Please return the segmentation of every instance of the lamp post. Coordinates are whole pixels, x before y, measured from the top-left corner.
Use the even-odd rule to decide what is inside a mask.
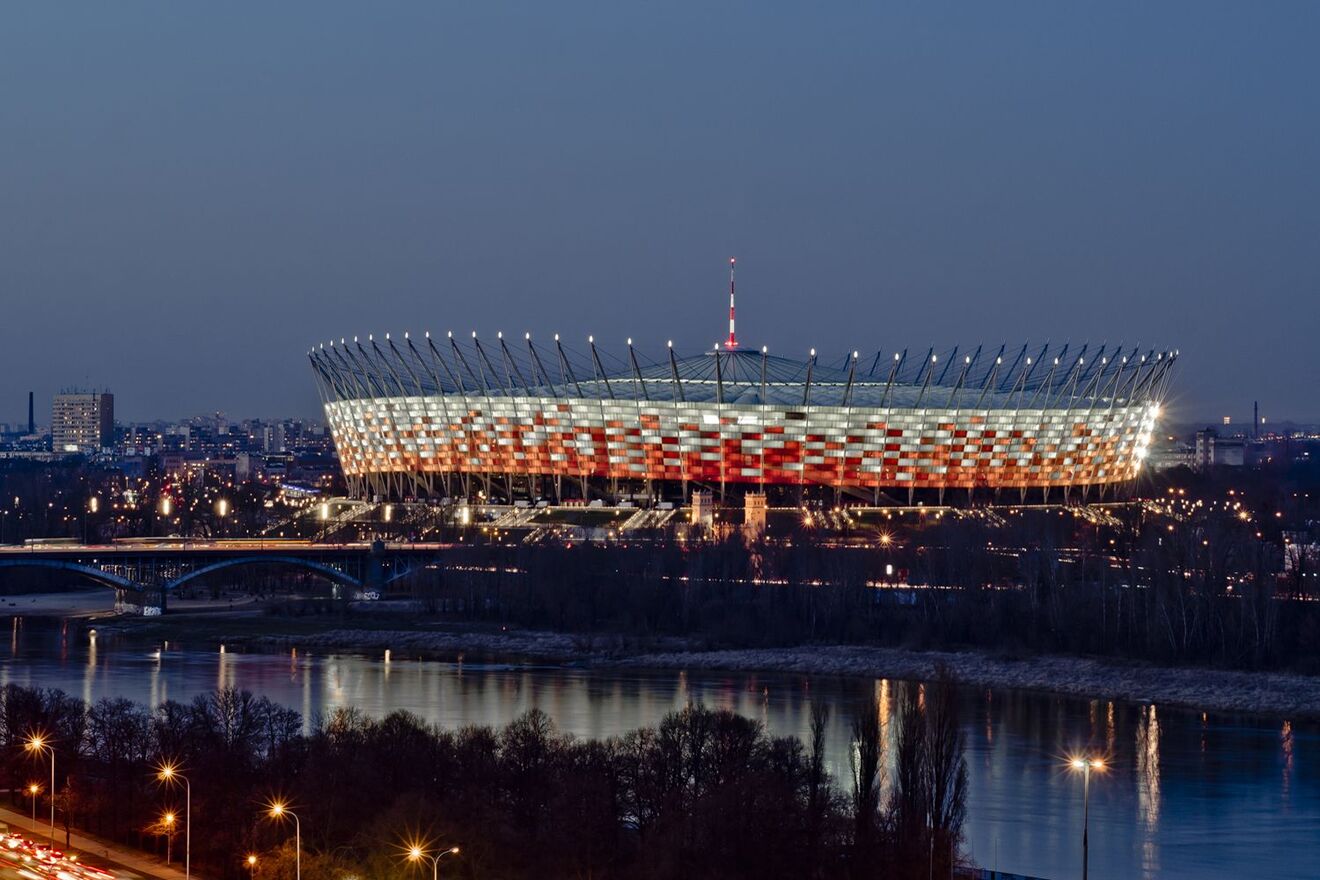
[[[167,866],[171,864],[172,858],[172,842],[176,817],[173,812],[166,812],[161,819],[161,825],[164,829],[165,835],[167,839],[167,858],[166,862]]]
[[[44,734],[32,733],[25,744],[27,750],[36,753],[49,752],[51,773],[50,790],[50,838],[52,850],[55,846],[55,793],[56,789],[55,782],[55,750]]]
[[[158,779],[165,782],[172,782],[176,780],[181,780],[185,786],[185,880],[190,880],[191,798],[191,790],[190,781],[183,775],[179,773],[174,764],[162,764],[158,769]]]
[[[28,785],[27,791],[31,800],[31,821],[32,827],[35,833],[36,825],[35,813],[36,807],[36,799],[41,790],[40,784],[33,782]]]
[[[1082,773],[1084,782],[1084,811],[1082,844],[1083,858],[1082,880],[1087,880],[1088,876],[1089,854],[1088,850],[1089,846],[1089,778],[1093,769],[1098,772],[1103,772],[1105,768],[1104,760],[1097,758],[1091,758],[1075,757],[1070,762],[1071,769]]]
[[[408,858],[412,861],[428,861],[432,864],[433,870],[433,880],[438,880],[438,863],[441,858],[449,854],[457,855],[460,851],[459,847],[455,846],[440,852],[432,856],[425,851],[421,846],[414,845],[409,849]]]
[[[270,817],[277,820],[287,816],[292,817],[295,823],[295,851],[296,863],[295,880],[300,880],[301,855],[300,832],[300,822],[297,816],[282,802],[277,801],[270,805],[269,812]]]
[[[245,859],[245,863],[249,872],[249,876],[250,880],[253,880],[255,873],[255,867],[259,858],[254,854],[249,853]]]

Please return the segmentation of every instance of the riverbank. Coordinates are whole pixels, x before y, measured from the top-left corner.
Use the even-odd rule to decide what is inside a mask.
[[[380,654],[389,650],[393,659],[421,658],[447,660],[517,659],[523,662],[635,668],[717,670],[927,680],[943,666],[970,686],[1020,689],[1082,697],[1288,717],[1320,717],[1320,678],[1288,673],[1241,672],[1200,668],[1173,668],[1101,658],[1066,656],[1009,657],[974,651],[921,651],[857,645],[820,645],[751,649],[711,649],[696,639],[672,638],[647,639],[620,635],[576,634],[433,622],[410,616],[362,615],[346,626],[341,618],[281,617],[237,613],[105,621],[95,624],[127,636],[223,644],[263,651],[306,650]]]
[[[1274,715],[1320,717],[1320,678],[1280,673],[1252,673],[1190,668],[1165,668],[1067,656],[1003,658],[980,652],[921,651],[849,645],[820,645],[780,648],[729,650],[674,649],[640,650],[624,639],[575,637],[543,632],[475,633],[438,633],[332,630],[299,639],[268,637],[256,640],[254,646],[266,648],[299,647],[316,650],[392,651],[394,657],[418,654],[456,657],[468,654],[524,656],[549,661],[620,667],[774,672],[917,680],[930,680],[945,666],[965,685],[1050,692],[1080,697]]]

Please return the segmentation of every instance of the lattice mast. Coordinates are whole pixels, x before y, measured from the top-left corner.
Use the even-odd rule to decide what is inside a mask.
[[[736,258],[730,258],[729,263],[730,267],[729,302],[729,333],[726,345],[726,349],[736,349],[738,345],[736,338],[735,323],[735,268]]]

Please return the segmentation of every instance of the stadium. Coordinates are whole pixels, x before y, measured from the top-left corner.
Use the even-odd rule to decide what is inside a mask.
[[[459,336],[346,339],[316,347],[309,355],[351,496],[374,500],[469,499],[491,504],[685,504],[699,491],[721,501],[761,492],[773,507],[828,502],[882,506],[921,503],[1021,503],[1111,498],[1139,474],[1177,353],[1120,346],[1009,346],[846,353],[842,358],[790,358],[738,347],[731,320],[729,340],[707,351],[682,355],[670,344],[648,358],[629,340],[614,356],[587,336],[585,349],[573,349],[556,335],[548,345],[523,338]]]

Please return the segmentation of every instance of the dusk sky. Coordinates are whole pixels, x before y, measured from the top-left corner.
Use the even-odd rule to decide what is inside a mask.
[[[120,419],[173,418],[221,409],[232,417],[318,414],[307,348],[335,337],[391,331],[554,333],[620,348],[626,336],[657,353],[670,338],[686,352],[707,347],[724,334],[728,256],[739,258],[739,338],[781,354],[1053,341],[1132,342],[1182,350],[1171,403],[1174,419],[1248,419],[1253,398],[1268,418],[1320,421],[1320,51],[1320,3],[913,3],[909,4],[321,3],[302,4],[8,4],[0,15],[0,421],[18,421],[34,389],[42,423],[60,386],[110,386]]]

